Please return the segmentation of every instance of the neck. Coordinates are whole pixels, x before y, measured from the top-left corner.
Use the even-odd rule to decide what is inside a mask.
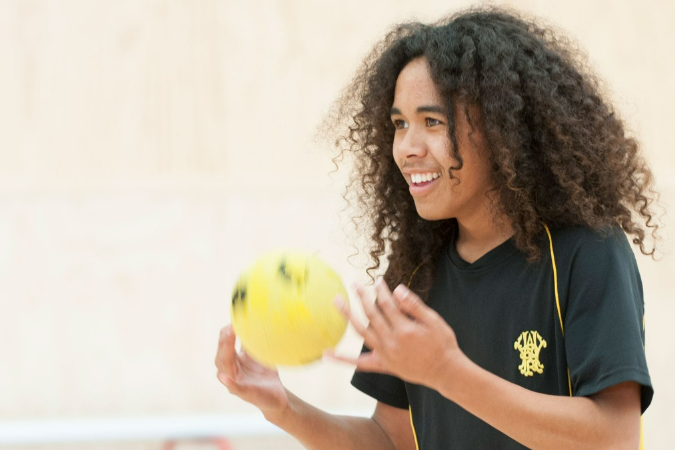
[[[473,220],[457,220],[458,228],[458,235],[455,244],[458,255],[465,261],[469,263],[473,263],[491,250],[508,240],[514,233],[511,221],[505,217],[500,217],[496,219],[490,215],[483,217],[478,217]]]

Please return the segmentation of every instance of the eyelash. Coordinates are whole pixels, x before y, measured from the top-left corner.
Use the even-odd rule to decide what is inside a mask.
[[[442,123],[439,119],[431,118],[425,118],[425,124],[427,127],[438,126],[436,125],[441,125]],[[402,129],[406,128],[406,122],[402,120],[398,119],[392,121],[396,129]]]
[[[398,119],[395,120],[393,120],[394,127],[397,129],[401,129],[405,128],[405,124],[406,125],[405,121]]]

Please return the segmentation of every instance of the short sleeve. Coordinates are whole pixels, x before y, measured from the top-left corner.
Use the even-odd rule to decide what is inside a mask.
[[[564,337],[567,361],[570,372],[574,396],[588,396],[625,381],[634,381],[641,385],[641,405],[643,413],[652,401],[653,391],[647,366],[644,345],[644,307],[642,285],[634,255],[624,233],[618,228],[605,238],[590,232],[578,243],[570,269],[569,287],[564,322]]]
[[[356,371],[353,376],[351,383],[354,387],[378,401],[394,407],[406,409],[409,407],[407,394],[404,382],[399,378],[389,375],[377,373]],[[370,351],[367,347],[363,346],[362,352]]]

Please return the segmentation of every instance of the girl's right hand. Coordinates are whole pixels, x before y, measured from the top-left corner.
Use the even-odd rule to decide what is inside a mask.
[[[266,367],[256,361],[244,351],[237,352],[235,348],[236,337],[230,323],[221,330],[215,364],[218,371],[217,376],[220,382],[226,386],[230,393],[259,408],[266,417],[282,414],[288,406],[288,393],[282,384],[277,371]]]

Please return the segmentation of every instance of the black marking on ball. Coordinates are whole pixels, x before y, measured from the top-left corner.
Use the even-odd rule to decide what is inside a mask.
[[[304,273],[299,275],[298,270],[293,270],[293,267],[289,267],[286,259],[282,257],[278,270],[279,275],[283,278],[288,282],[294,283],[298,288],[302,288],[308,280],[309,271],[307,266],[304,269]]]
[[[286,260],[282,260],[279,266],[279,267],[278,271],[280,275],[288,281],[292,281],[292,279],[290,275],[287,271],[286,262]]]
[[[233,309],[239,309],[240,307],[242,310],[246,301],[246,290],[245,285],[238,285],[233,293],[232,299]]]

